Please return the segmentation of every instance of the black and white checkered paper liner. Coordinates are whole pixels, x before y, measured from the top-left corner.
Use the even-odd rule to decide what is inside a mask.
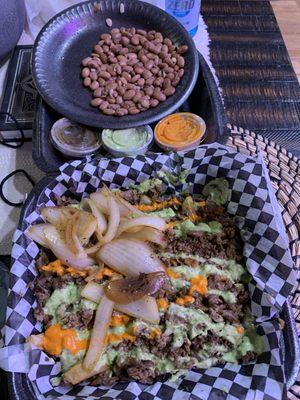
[[[15,234],[12,255],[13,260],[5,332],[5,346],[23,343],[29,335],[40,332],[42,328],[33,315],[35,300],[33,294],[27,285],[36,277],[35,260],[40,249],[24,233],[28,226],[42,221],[39,212],[39,207],[54,205],[54,195],[71,195],[79,200],[100,187],[102,181],[111,188],[122,187],[156,176],[158,171],[177,173],[183,170],[188,170],[187,183],[175,187],[167,184],[165,188],[167,193],[176,193],[188,187],[193,194],[201,193],[203,186],[216,177],[224,177],[228,180],[230,188],[228,212],[237,216],[237,221],[244,243],[244,254],[248,270],[253,278],[249,286],[251,297],[252,312],[258,324],[258,331],[262,336],[264,344],[264,351],[258,358],[256,363],[245,365],[227,363],[223,366],[189,372],[186,376],[174,382],[169,380],[159,381],[152,385],[144,385],[135,382],[117,383],[110,388],[81,385],[74,387],[52,387],[50,380],[60,371],[60,365],[48,357],[43,351],[35,350],[31,355],[29,377],[38,392],[46,397],[67,400],[87,399],[160,400],[253,399],[281,399],[285,397],[286,389],[283,367],[283,357],[280,347],[281,335],[277,315],[293,288],[295,280],[292,261],[288,247],[279,210],[274,197],[270,190],[270,182],[261,157],[250,158],[238,153],[231,152],[224,146],[215,144],[203,146],[187,153],[151,154],[134,158],[128,157],[116,159],[93,159],[88,162],[74,161],[63,165],[59,176],[43,190],[39,197],[35,208],[25,219]]]

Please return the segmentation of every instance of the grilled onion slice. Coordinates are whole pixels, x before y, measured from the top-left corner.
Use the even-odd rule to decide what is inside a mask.
[[[165,282],[167,277],[164,272],[155,272],[153,273],[145,274],[143,273],[136,277],[131,278],[117,279],[109,282],[104,288],[105,295],[111,300],[119,304],[127,304],[133,302],[142,298],[147,295],[151,295],[155,293],[162,287]]]

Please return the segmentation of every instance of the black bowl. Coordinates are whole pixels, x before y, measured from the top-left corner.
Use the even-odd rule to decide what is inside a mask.
[[[131,127],[154,122],[175,111],[188,97],[196,83],[199,67],[199,60],[196,48],[193,41],[183,26],[174,18],[160,9],[144,2],[133,0],[102,0],[100,1],[88,1],[71,7],[56,15],[40,32],[35,42],[33,54],[33,75],[36,86],[44,100],[54,109],[61,114],[80,123],[95,127],[118,128]],[[184,55],[186,63],[184,75],[176,89],[175,94],[156,107],[136,115],[130,115],[121,117],[109,116],[90,106],[92,92],[83,87],[81,75],[81,60],[89,55],[99,39],[100,34],[108,32],[114,27],[122,26],[161,31],[164,37],[169,37],[176,46],[186,44],[189,48],[188,52]],[[114,22],[112,28],[108,27],[105,22],[108,17]],[[125,5],[125,13],[120,14],[120,3]],[[100,4],[100,11],[95,12],[95,4]]]

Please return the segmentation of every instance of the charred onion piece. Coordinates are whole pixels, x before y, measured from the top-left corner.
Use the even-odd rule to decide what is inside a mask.
[[[157,292],[162,286],[165,282],[167,278],[165,272],[154,272],[149,274],[141,273],[138,277],[119,279],[115,280],[108,283],[104,288],[105,294],[109,299],[120,304],[127,304],[142,298],[147,295],[151,295]]]

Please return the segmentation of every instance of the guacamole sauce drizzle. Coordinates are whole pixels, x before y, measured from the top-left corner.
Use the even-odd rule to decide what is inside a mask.
[[[148,135],[146,130],[142,128],[130,128],[128,129],[116,130],[112,130],[106,129],[102,137],[103,142],[109,147],[116,150],[122,151],[126,151],[138,149],[146,145]]]

